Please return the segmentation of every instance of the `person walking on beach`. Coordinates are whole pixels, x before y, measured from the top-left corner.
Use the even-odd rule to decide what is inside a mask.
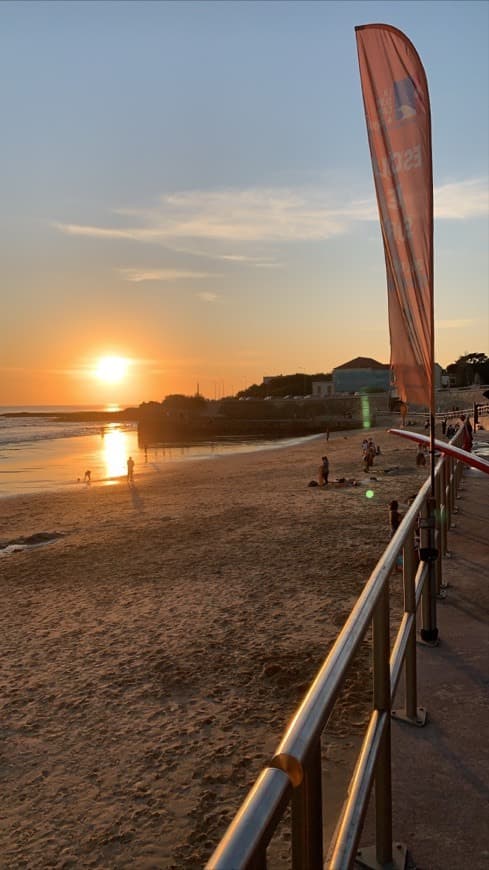
[[[461,415],[460,419],[462,423],[463,427],[462,440],[462,449],[468,452],[472,452],[473,438],[473,428],[470,422],[468,415],[466,419],[465,415]]]
[[[399,505],[397,499],[390,502],[389,508],[390,534],[390,538],[392,538],[400,524],[403,515],[399,511]]]
[[[419,444],[417,448],[416,459],[416,467],[426,466],[426,456],[424,446],[425,445]]]
[[[90,470],[86,470],[84,476],[84,482],[88,484],[92,483],[91,482],[91,472]]]
[[[319,481],[320,485],[328,485],[329,467],[329,461],[327,456],[322,456],[322,464],[319,471]]]
[[[405,402],[401,402],[399,407],[400,411],[401,421],[401,428],[403,429],[405,428],[407,412],[408,412],[408,407],[406,403]]]
[[[127,461],[127,479],[128,483],[133,483],[134,479],[134,465],[135,465],[134,461],[130,455]]]

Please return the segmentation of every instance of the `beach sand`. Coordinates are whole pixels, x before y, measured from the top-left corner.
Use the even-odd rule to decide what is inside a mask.
[[[63,535],[50,543],[0,555],[3,573],[0,643],[3,806],[0,827],[0,866],[11,868],[199,868],[208,859],[258,774],[273,753],[290,718],[320,666],[389,539],[388,502],[395,497],[403,503],[426,480],[427,468],[415,468],[415,447],[379,430],[371,431],[382,450],[368,480],[357,487],[309,488],[325,452],[330,458],[330,481],[343,476],[365,480],[361,459],[362,432],[334,433],[293,447],[166,466],[157,474],[137,478],[133,490],[124,482],[109,487],[81,485],[73,491],[0,500],[1,540],[5,543],[45,532]],[[365,723],[370,696],[369,649],[366,643],[329,729],[325,752],[334,768],[342,770]],[[277,853],[278,867],[286,855],[288,832],[283,833]],[[400,594],[400,579],[393,577],[393,600]]]

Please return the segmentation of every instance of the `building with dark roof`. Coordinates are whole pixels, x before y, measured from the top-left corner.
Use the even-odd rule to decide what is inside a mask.
[[[381,363],[371,358],[363,357],[358,357],[333,369],[333,381],[335,394],[340,393],[351,393],[382,390],[387,392],[390,388],[391,382],[390,365]]]

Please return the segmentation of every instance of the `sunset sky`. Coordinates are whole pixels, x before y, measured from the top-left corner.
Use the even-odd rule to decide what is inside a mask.
[[[469,350],[489,353],[489,4],[485,2],[96,2],[4,2],[0,4],[0,65],[2,81],[0,252],[2,271],[0,369],[0,404],[129,404],[162,399],[167,393],[200,391],[210,397],[233,393],[269,374],[326,371],[358,355],[389,361],[385,267],[362,102],[354,26],[381,21],[401,28],[417,48],[427,73],[432,110],[435,201],[435,298],[437,362],[446,365]],[[99,362],[109,355],[129,360],[119,384]]]

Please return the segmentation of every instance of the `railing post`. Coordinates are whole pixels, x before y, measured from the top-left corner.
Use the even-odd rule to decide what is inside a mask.
[[[407,640],[404,661],[405,701],[405,711],[392,710],[392,718],[420,727],[425,725],[427,716],[425,708],[417,706],[417,667],[416,644],[416,600],[415,579],[419,562],[414,544],[414,536],[407,539],[403,552],[404,607],[405,614],[412,618],[411,626]]]
[[[455,477],[456,469],[456,461],[453,457],[449,457],[450,464],[449,467],[449,495],[450,519],[450,528],[453,522],[453,517],[455,505],[455,495],[456,481]]]
[[[321,744],[319,738],[312,748],[304,768],[304,776],[301,784],[294,789],[292,795],[292,865],[295,870],[323,870],[323,848],[322,805]]]
[[[458,497],[458,493],[462,486],[463,466],[462,462],[457,461],[456,466],[456,497]]]
[[[442,575],[443,571],[442,562],[442,557],[444,552],[443,531],[442,498],[441,499],[442,490],[440,469],[435,479],[435,500],[436,504],[435,509],[435,546],[438,551],[438,557],[435,563],[436,589],[436,593],[439,597],[443,588],[443,580]]]
[[[373,684],[374,706],[378,711],[387,713],[387,722],[380,746],[376,765],[375,782],[376,826],[376,858],[379,865],[386,865],[392,862],[392,795],[391,772],[391,726],[390,717],[391,705],[389,655],[390,650],[389,615],[389,585],[385,583],[373,615],[373,657],[374,665]]]
[[[422,641],[430,645],[438,645],[438,635],[436,605],[436,573],[435,550],[435,521],[436,499],[428,496],[423,507],[421,525],[421,547],[420,554],[422,560],[427,562],[428,570],[428,576],[423,588],[422,601],[422,618],[423,626],[420,632]]]
[[[441,475],[441,497],[440,511],[441,533],[441,539],[442,545],[441,547],[442,555],[446,556],[448,548],[447,538],[447,534],[449,526],[449,471],[448,458],[446,457],[442,460]]]

